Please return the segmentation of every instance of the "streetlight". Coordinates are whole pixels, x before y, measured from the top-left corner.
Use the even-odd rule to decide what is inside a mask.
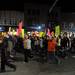
[[[39,31],[41,28],[41,26],[38,26]]]

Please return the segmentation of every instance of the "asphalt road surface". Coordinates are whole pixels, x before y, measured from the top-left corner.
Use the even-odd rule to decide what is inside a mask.
[[[0,73],[0,75],[75,75],[75,58],[69,57],[66,59],[62,60],[62,63],[60,64],[55,64],[47,62],[43,64],[36,61],[30,60],[29,63],[24,63],[23,60],[23,55],[18,55],[18,60],[13,63],[16,64],[17,69],[16,70],[14,73],[13,70],[11,68],[7,67],[6,68],[6,72],[2,73]]]

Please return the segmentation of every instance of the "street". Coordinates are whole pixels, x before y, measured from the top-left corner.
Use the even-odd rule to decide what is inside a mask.
[[[71,57],[68,58],[63,60],[61,64],[52,64],[48,62],[43,64],[36,61],[30,60],[29,63],[24,63],[23,60],[23,55],[19,54],[22,56],[17,57],[21,59],[17,59],[17,61],[13,64],[16,64],[17,69],[16,70],[14,73],[11,68],[6,67],[6,71],[8,71],[4,73],[0,73],[0,75],[75,75],[75,58],[71,58]]]

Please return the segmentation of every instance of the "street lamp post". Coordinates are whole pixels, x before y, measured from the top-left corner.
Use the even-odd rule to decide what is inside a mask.
[[[55,1],[52,6],[49,10],[49,15],[53,9],[58,1],[59,0],[55,0]]]

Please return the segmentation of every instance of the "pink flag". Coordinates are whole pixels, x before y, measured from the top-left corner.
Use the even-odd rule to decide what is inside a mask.
[[[16,35],[19,36],[19,29],[17,29],[17,31]]]
[[[48,36],[52,36],[51,35],[49,28],[48,27],[47,34]]]

